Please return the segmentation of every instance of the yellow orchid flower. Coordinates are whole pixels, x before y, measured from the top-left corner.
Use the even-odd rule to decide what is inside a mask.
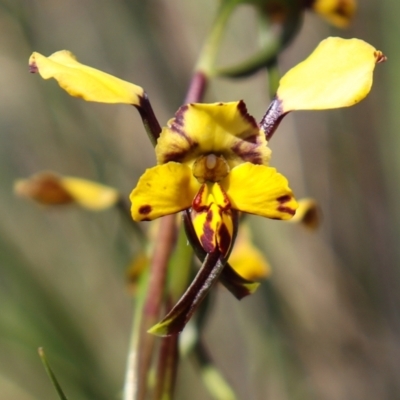
[[[185,293],[164,319],[148,331],[163,336],[179,333],[211,287],[219,279],[238,299],[255,291],[257,284],[242,277],[227,263],[237,232],[239,212],[251,213],[269,218],[289,220],[296,214],[297,203],[285,177],[269,166],[270,152],[267,142],[285,115],[291,111],[345,107],[356,104],[369,93],[372,83],[372,74],[376,63],[386,60],[383,54],[365,42],[355,39],[328,38],[320,44],[310,57],[288,72],[281,80],[275,97],[259,125],[248,113],[243,101],[227,103],[201,104],[187,104],[181,107],[163,130],[157,122],[146,95],[142,88],[81,64],[68,52],[57,53],[47,58],[34,53],[30,60],[31,72],[38,72],[46,79],[54,77],[69,94],[91,101],[132,104],[137,107],[155,146],[158,165],[145,171],[130,196],[132,218],[137,221],[152,220],[166,215],[184,211],[185,229],[198,257],[204,263]]]
[[[290,219],[295,213],[297,204],[285,178],[268,165],[270,153],[263,133],[254,119],[248,114],[244,103],[240,101],[229,103],[201,104],[189,104],[180,108],[173,119],[168,122],[168,126],[163,129],[155,149],[159,165],[146,171],[131,194],[132,216],[137,221],[150,220],[191,208],[191,217],[195,231],[203,248],[208,254],[218,249],[224,257],[230,251],[233,235],[233,226],[232,213],[239,211],[255,214],[274,219]]]
[[[66,176],[60,176],[51,172],[41,172],[27,179],[18,180],[15,184],[14,189],[17,195],[29,198],[43,205],[59,205],[75,203],[84,208],[94,211],[100,211],[109,208],[117,203],[119,196],[118,192],[113,188],[91,181],[79,178]]]

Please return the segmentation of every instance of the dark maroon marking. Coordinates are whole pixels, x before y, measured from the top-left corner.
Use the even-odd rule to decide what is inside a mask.
[[[295,210],[290,208],[291,207],[281,206],[277,207],[278,211],[287,213],[293,216],[293,214],[294,216],[296,211]]]
[[[242,142],[238,142],[231,148],[234,153],[244,161],[248,161],[254,164],[263,164],[263,161],[259,151],[258,150],[259,144],[255,145],[250,149],[246,150],[242,150],[243,144]]]
[[[34,60],[29,66],[29,72],[32,73],[36,73],[38,72],[38,68],[36,63]]]
[[[245,120],[250,123],[253,127],[258,129],[258,125],[256,121],[253,116],[252,116],[248,113],[247,108],[243,100],[240,100],[237,106],[238,110],[243,118]]]
[[[192,203],[192,208],[197,212],[201,212],[208,209],[209,208],[208,204],[207,206],[202,205],[202,195],[205,189],[205,184],[203,184],[200,188],[194,199]]]
[[[200,239],[202,246],[207,253],[210,253],[214,251],[215,247],[214,242],[213,244],[213,239],[215,236],[215,232],[211,227],[211,223],[213,216],[213,211],[209,210],[206,217],[206,221],[203,227],[203,233],[200,238]]]
[[[138,211],[140,212],[138,213],[145,215],[149,214],[152,210],[152,207],[149,205],[143,205],[145,206],[141,206]]]
[[[282,204],[283,203],[285,203],[291,200],[292,198],[292,196],[290,195],[284,195],[279,197],[278,196],[277,201]]]
[[[223,188],[222,188],[220,184],[218,184],[223,194],[224,200],[224,201],[226,204],[227,205],[223,207],[219,206],[219,209],[223,212],[227,213],[227,211],[230,215],[231,206],[231,203],[227,194]]]
[[[223,256],[225,256],[228,252],[231,246],[232,240],[231,236],[228,229],[226,225],[222,222],[219,228],[218,233],[219,238],[218,242],[219,248]]]
[[[269,140],[273,135],[275,131],[279,125],[281,121],[287,113],[283,113],[282,101],[275,96],[265,114],[260,122],[260,127],[264,132],[267,140]]]
[[[175,146],[175,151],[173,148],[171,151],[164,153],[162,159],[162,163],[166,163],[170,161],[180,162],[184,161],[185,157],[190,153],[194,151],[200,145],[196,142],[191,140],[191,142],[188,148],[182,149],[181,149],[177,146]]]

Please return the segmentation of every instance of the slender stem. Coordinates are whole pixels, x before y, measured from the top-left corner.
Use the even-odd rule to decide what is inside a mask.
[[[233,390],[215,366],[209,353],[200,340],[196,343],[193,354],[195,360],[199,366],[202,379],[210,394],[214,400],[236,400],[237,398]]]
[[[202,50],[196,67],[196,71],[202,71],[205,75],[210,76],[213,74],[215,66],[215,62],[218,50],[228,21],[233,11],[237,5],[237,2],[233,0],[226,0],[221,2],[218,12],[211,31]]]
[[[138,370],[140,349],[139,344],[143,305],[148,285],[149,272],[147,268],[144,274],[140,277],[139,288],[136,298],[136,304],[134,310],[132,328],[129,350],[126,369],[123,396],[123,400],[134,400],[138,398],[139,378]]]
[[[201,71],[196,71],[193,76],[185,99],[184,104],[197,102],[201,102],[204,96],[205,91],[207,87],[208,82],[208,78],[206,74]]]
[[[153,253],[153,257],[150,264],[150,276],[142,312],[143,313],[140,325],[139,342],[140,353],[138,359],[138,366],[137,370],[138,376],[138,394],[137,399],[141,400],[145,399],[147,388],[147,379],[153,353],[156,337],[147,333],[148,329],[156,323],[160,315],[166,283],[167,270],[168,264],[176,238],[176,219],[175,215],[168,215],[161,219],[158,233]]]
[[[162,338],[159,353],[159,361],[157,371],[156,384],[153,397],[154,400],[171,400],[173,397],[179,358],[179,352],[178,348],[179,342],[179,335],[175,335],[166,338]],[[168,301],[168,310],[172,309],[172,301]]]

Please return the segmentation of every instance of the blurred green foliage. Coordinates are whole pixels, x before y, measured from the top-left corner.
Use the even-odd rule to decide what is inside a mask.
[[[116,187],[127,196],[144,169],[154,163],[154,153],[133,107],[92,104],[69,97],[53,83],[28,74],[27,59],[33,50],[46,55],[64,48],[73,51],[80,61],[145,87],[161,123],[171,117],[183,98],[195,60],[210,24],[217,4],[211,0],[188,2],[184,0],[54,1],[0,0],[0,228],[0,398],[22,400],[56,398],[36,351],[42,345],[65,392],[73,399],[107,399],[120,398],[131,319],[131,301],[125,280],[125,269],[138,249],[135,237],[115,210],[94,214],[72,207],[46,209],[13,196],[13,181],[44,169],[95,180]],[[400,236],[399,187],[400,175],[398,98],[400,91],[398,39],[400,6],[396,0],[363,0],[351,29],[335,31],[314,15],[306,15],[301,33],[279,59],[282,72],[306,57],[321,39],[329,35],[362,38],[384,52],[390,61],[378,67],[372,92],[360,105],[346,110],[298,113],[287,117],[272,141],[273,164],[288,177],[297,196],[313,196],[320,204],[325,218],[321,229],[313,235],[299,226],[251,218],[257,243],[270,260],[274,271],[272,278],[254,295],[240,303],[219,287],[205,341],[219,366],[242,399],[352,399],[394,399],[400,397],[399,284],[400,247],[397,242]],[[269,103],[266,74],[239,81],[219,80],[212,83],[206,101],[245,100],[251,113],[260,119]],[[231,23],[221,60],[239,62],[255,48],[254,10],[242,7]],[[186,359],[178,372],[178,398],[195,400],[208,398],[192,364]]]

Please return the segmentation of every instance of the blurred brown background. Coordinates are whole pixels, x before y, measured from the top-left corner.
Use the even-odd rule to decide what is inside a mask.
[[[145,87],[161,124],[171,117],[182,101],[198,53],[217,7],[214,0],[132,0],[108,1],[0,0],[0,304],[0,398],[6,400],[56,399],[37,355],[37,347],[43,346],[68,396],[75,399],[118,399],[121,394],[131,318],[131,301],[126,288],[125,270],[139,246],[116,210],[93,214],[76,208],[45,209],[13,195],[13,180],[44,170],[101,181],[128,195],[142,172],[156,161],[139,118],[133,107],[87,103],[70,97],[55,84],[29,74],[27,62],[32,50],[47,55],[64,48],[73,51],[80,61]],[[373,89],[368,98],[354,108],[324,112],[299,112],[286,118],[271,142],[273,153],[272,164],[288,177],[297,196],[316,198],[325,216],[319,232],[312,233],[291,224],[252,218],[256,242],[272,263],[273,275],[254,296],[239,303],[220,287],[205,338],[218,366],[242,399],[251,400],[371,400],[400,398],[399,281],[400,237],[400,156],[398,97],[400,93],[399,4],[397,0],[361,0],[352,28],[342,31],[332,28],[314,14],[307,14],[300,34],[280,58],[282,73],[306,57],[323,38],[330,35],[362,38],[387,54],[388,62],[377,67]],[[215,80],[207,93],[206,102],[244,99],[251,114],[260,119],[270,102],[264,72],[241,81]],[[235,13],[220,62],[240,61],[256,47],[255,12],[248,6]],[[193,364],[184,360],[178,376],[177,399],[209,399]]]

